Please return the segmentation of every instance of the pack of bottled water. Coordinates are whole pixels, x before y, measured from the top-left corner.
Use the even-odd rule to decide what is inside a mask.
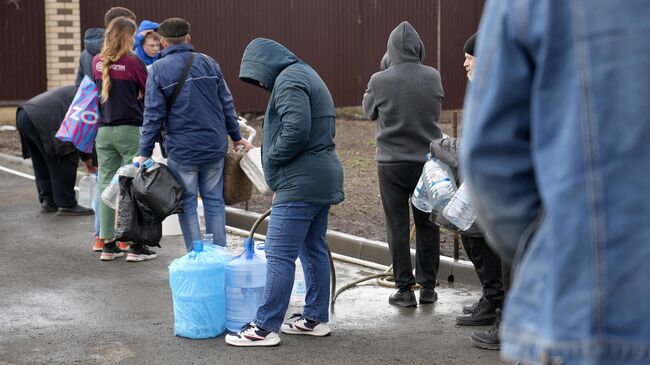
[[[421,177],[412,195],[412,202],[415,207],[420,210],[429,213],[433,211],[439,212],[442,211],[455,192],[456,188],[454,176],[450,167],[435,157],[431,156],[425,163]]]
[[[465,183],[462,183],[456,192],[452,197],[446,206],[443,211],[443,216],[450,222],[463,231],[468,230],[472,225],[476,219],[476,215],[471,205],[471,200]]]

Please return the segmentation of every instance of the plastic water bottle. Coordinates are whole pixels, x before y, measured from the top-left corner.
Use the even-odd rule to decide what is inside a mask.
[[[103,191],[101,195],[101,199],[105,202],[104,203],[113,209],[117,209],[119,202],[118,198],[120,189],[119,184],[119,176],[123,176],[134,177],[137,172],[139,167],[139,163],[134,159],[133,164],[128,164],[121,167],[118,170],[114,175],[110,182]]]
[[[295,267],[296,265],[294,282],[292,290],[290,302],[292,305],[301,306],[305,304],[306,287],[304,273],[300,259],[299,258],[296,260]]]
[[[424,170],[412,194],[411,199],[412,204],[419,210],[427,213],[431,213],[433,209],[431,204],[426,185],[426,178]]]
[[[225,265],[232,260],[232,255],[230,251],[226,247],[214,244],[214,238],[213,240],[214,235],[211,233],[205,233],[203,239],[203,244],[204,250],[210,254],[215,259],[221,262]]]
[[[233,332],[237,332],[246,324],[254,320],[258,307],[261,303],[263,298],[266,279],[266,259],[260,255],[255,254],[254,244],[254,240],[247,237],[244,241],[244,253],[238,256],[228,263],[226,267],[225,288],[226,286],[226,325],[227,329]]]
[[[435,157],[431,157],[425,164],[423,170],[425,176],[427,192],[433,210],[440,212],[451,198],[456,190],[453,174],[450,167]]]
[[[154,167],[154,163],[155,163],[153,159],[149,158],[142,163],[142,168],[146,170],[151,168]],[[138,163],[134,161],[134,163],[135,163],[137,164]]]
[[[201,241],[194,241],[192,251],[185,255],[174,260],[169,267],[169,281],[172,293],[174,314],[174,325],[175,335],[190,338],[206,338],[218,336],[225,331],[225,264],[210,258],[204,250]]]
[[[92,174],[86,174],[80,179],[79,184],[79,195],[78,204],[85,207],[92,208],[95,199],[96,189],[96,183],[97,179],[96,175]]]
[[[213,238],[215,236],[211,233],[205,233],[203,236],[203,242],[204,248],[212,247],[214,246],[214,242]]]
[[[443,216],[450,222],[463,231],[468,230],[472,225],[476,219],[476,215],[471,206],[471,201],[465,183],[462,183],[456,192],[452,197],[443,211]]]

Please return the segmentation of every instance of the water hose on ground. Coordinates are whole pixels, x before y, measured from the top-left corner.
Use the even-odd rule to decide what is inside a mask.
[[[366,281],[371,280],[376,278],[379,285],[384,287],[395,288],[393,269],[392,271],[393,266],[391,265],[382,273],[373,274],[366,276],[362,277],[358,279],[348,283],[341,287],[332,297],[332,304],[334,304],[337,297],[344,291]],[[409,243],[413,240],[415,236],[415,226],[412,226],[410,231],[409,238]],[[420,287],[417,283],[414,287]]]
[[[330,267],[331,283],[331,297],[335,299],[336,287],[336,274],[333,259],[330,251],[328,246],[328,254]],[[272,209],[269,209],[261,215],[254,223],[249,233],[249,239],[253,239],[256,231],[259,226],[271,213]],[[335,301],[332,299],[332,303]]]

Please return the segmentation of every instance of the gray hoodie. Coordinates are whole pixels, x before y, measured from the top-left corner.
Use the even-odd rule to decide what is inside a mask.
[[[408,22],[404,21],[391,32],[388,40],[387,51],[381,62],[382,71],[375,73],[371,78],[363,98],[363,107],[365,115],[369,120],[378,120],[376,132],[377,146],[375,160],[380,163],[415,162],[424,162],[431,141],[442,136],[438,123],[441,107],[444,95],[439,72],[433,68],[422,64],[424,57],[424,45],[416,31]]]

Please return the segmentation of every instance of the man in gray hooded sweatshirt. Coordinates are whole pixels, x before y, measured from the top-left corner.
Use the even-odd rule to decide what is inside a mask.
[[[385,214],[387,238],[391,253],[396,286],[399,291],[390,296],[388,303],[405,307],[418,306],[412,287],[416,282],[422,286],[419,303],[434,303],[437,299],[435,289],[439,260],[439,228],[429,221],[427,213],[412,208],[416,232],[416,277],[412,273],[409,240],[409,195],[413,192],[421,174],[430,142],[442,135],[438,123],[444,93],[439,72],[433,68],[422,64],[425,52],[423,43],[415,29],[406,20],[395,28],[389,36],[386,53],[381,62],[382,70],[371,77],[363,99],[365,117],[377,122],[376,136],[377,146],[375,159],[377,163],[381,198]]]

